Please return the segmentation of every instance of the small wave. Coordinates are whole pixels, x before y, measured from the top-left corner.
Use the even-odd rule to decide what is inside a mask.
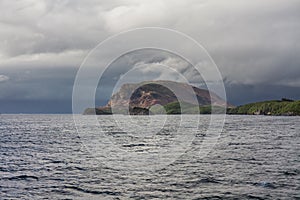
[[[212,196],[209,195],[207,196],[201,196],[201,198],[197,198],[197,199],[208,200],[220,200],[224,199],[224,197],[220,195],[210,195]],[[226,199],[228,199],[227,197]]]
[[[262,197],[261,197],[249,194],[250,195],[246,195],[246,199],[252,199],[263,200],[266,198]]]
[[[140,144],[131,144],[121,145],[124,147],[135,147],[142,146],[146,146],[146,145],[142,143]]]
[[[240,142],[242,143],[234,142],[229,142],[228,144],[229,146],[236,145],[247,145],[247,143]]]
[[[198,185],[200,185],[204,183],[219,183],[221,182],[211,177],[206,177],[208,178],[204,178],[197,180],[193,181],[189,181],[182,183],[178,183],[170,184],[177,187],[190,187],[188,188],[194,187],[198,187]]]
[[[275,189],[276,188],[275,185],[269,182],[261,181],[263,182],[255,183],[253,184],[256,186],[258,186],[266,188]]]
[[[58,160],[52,160],[51,163],[56,163],[54,164],[59,163],[64,163],[64,161]]]
[[[39,178],[35,176],[29,175],[18,175],[20,176],[6,177],[2,179],[13,180],[39,180]]]
[[[99,191],[86,189],[75,186],[64,186],[64,188],[69,189],[75,190],[80,192],[92,194],[96,194],[111,195],[113,196],[120,195],[120,192],[104,191]]]
[[[127,135],[127,132],[121,131],[108,131],[110,132],[106,132],[105,134],[111,136],[123,135]]]
[[[283,174],[287,176],[295,176],[300,174],[300,170],[295,169],[295,170],[284,171]]]
[[[196,182],[203,183],[221,183],[219,181],[213,178],[209,177],[207,178],[200,179],[199,181]]]

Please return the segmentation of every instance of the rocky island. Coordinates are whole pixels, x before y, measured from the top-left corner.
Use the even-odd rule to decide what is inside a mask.
[[[169,81],[147,81],[139,83],[131,83],[122,85],[119,91],[113,95],[105,106],[94,108],[87,108],[84,112],[84,114],[95,114],[99,115],[116,114],[145,115],[154,114],[209,114],[213,108],[215,112],[224,113],[227,107],[233,108],[233,106],[215,94],[206,90],[184,83]],[[182,98],[179,101],[178,96]],[[120,109],[125,107],[127,109]]]
[[[242,105],[236,107],[224,100],[215,94],[206,90],[184,83],[169,81],[146,81],[139,83],[130,83],[122,85],[119,91],[113,95],[105,106],[94,108],[87,108],[83,114],[88,115],[101,115],[122,114],[138,115],[161,114],[211,114],[213,109],[213,114],[225,113],[233,115],[262,115],[285,116],[293,116],[300,115],[300,101],[295,101],[290,99],[284,98],[280,100],[276,100],[259,102]],[[178,96],[183,97],[180,101]],[[197,101],[193,101],[196,96]],[[175,91],[177,95],[174,94]]]

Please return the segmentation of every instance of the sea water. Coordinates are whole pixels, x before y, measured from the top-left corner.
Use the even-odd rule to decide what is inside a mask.
[[[205,155],[200,151],[208,135],[210,115],[201,115],[198,124],[193,123],[196,115],[168,116],[134,116],[136,124],[126,123],[130,116],[97,116],[98,123],[94,126],[90,125],[90,121],[94,120],[95,116],[85,116],[77,115],[77,123],[72,115],[0,115],[0,199],[299,199],[300,183],[300,117],[250,116],[226,116],[225,124],[214,143],[209,148]],[[187,123],[181,124],[182,116]],[[78,124],[78,118],[83,120]]]

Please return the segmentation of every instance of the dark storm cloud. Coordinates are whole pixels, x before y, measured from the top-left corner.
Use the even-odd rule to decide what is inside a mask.
[[[59,99],[61,100],[66,99],[70,99],[71,94],[74,80],[74,76],[76,75],[76,68],[62,68],[54,70],[50,68],[46,68],[31,70],[33,69],[26,69],[16,71],[2,70],[10,77],[7,81],[0,83],[0,100],[8,99],[23,100],[21,99],[30,100],[38,99],[42,100]]]
[[[72,92],[74,79],[77,69],[69,67],[55,68],[47,68],[43,68],[33,69],[29,68],[19,69],[13,71],[9,69],[2,70],[9,78],[9,79],[0,83],[0,109],[1,113],[72,113]]]
[[[264,83],[260,83],[262,84],[253,84],[255,85],[247,84],[232,84],[226,85],[227,100],[231,103],[235,105],[240,105],[257,101],[274,100],[279,100],[283,98],[294,99],[299,99],[300,95],[300,92],[299,87],[288,86],[280,85],[272,85]]]
[[[190,83],[197,82],[201,82],[202,78],[192,65],[182,58],[177,55],[163,50],[151,49],[145,49],[141,50],[130,52],[116,59],[105,71],[100,80],[99,85],[102,89],[98,89],[99,96],[103,95],[103,90],[107,91],[108,87],[113,89],[116,85],[119,80],[122,85],[122,83],[129,82],[133,83],[148,80],[168,80],[183,81],[184,76]]]
[[[190,35],[206,48],[216,63],[226,81],[226,86],[229,99],[235,104],[239,104],[250,99],[254,101],[266,98],[278,98],[282,96],[286,96],[299,99],[300,75],[300,22],[300,2],[296,0],[255,0],[251,1],[245,0],[224,1],[220,0],[201,1],[203,0],[177,1],[118,0],[106,1],[89,0],[85,1],[73,0],[64,0],[42,1],[26,0],[19,1],[1,0],[0,6],[0,98],[2,102],[24,101],[37,100],[57,99],[66,102],[71,101],[72,86],[76,71],[89,51],[99,43],[111,35],[128,29],[147,26],[157,26],[174,29]],[[141,78],[146,79],[155,78],[160,79],[177,78],[174,74],[162,69],[161,65],[171,65],[176,67],[179,72],[187,76],[192,80],[198,78],[185,62],[181,62],[178,57],[165,53],[155,53],[151,55],[143,50],[130,55],[116,63],[102,80],[101,84],[107,88],[100,97],[102,104],[109,95],[109,88],[133,66],[142,65],[149,66],[128,75],[134,77],[139,73]],[[186,47],[178,41],[174,41],[177,46]],[[99,57],[99,67],[105,67]]]

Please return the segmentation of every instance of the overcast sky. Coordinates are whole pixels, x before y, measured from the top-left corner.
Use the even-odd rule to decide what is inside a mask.
[[[21,0],[17,1],[5,0],[0,0],[0,113],[66,113],[71,112],[72,102],[72,90],[76,73],[83,60],[94,47],[112,35],[134,28],[155,26],[177,30],[192,37],[206,49],[219,68],[225,82],[228,101],[235,105],[267,99],[279,99],[283,97],[300,99],[300,0],[233,0],[229,1],[219,0],[151,0],[87,0],[83,1],[75,0]],[[160,67],[164,65],[175,65],[179,69],[185,68],[188,64],[172,54],[145,51],[141,51],[124,56],[115,63],[106,79],[101,80],[103,85],[107,88],[111,88],[115,79],[121,76],[125,68],[141,63],[146,66],[143,70],[143,79],[168,79],[169,72]],[[98,95],[99,105],[105,103],[110,94],[109,89]]]

